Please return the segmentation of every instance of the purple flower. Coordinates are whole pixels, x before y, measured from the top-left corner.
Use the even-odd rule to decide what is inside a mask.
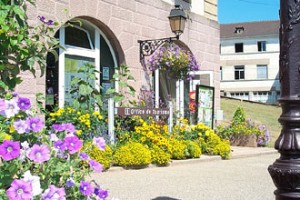
[[[103,170],[103,166],[101,164],[94,160],[90,160],[89,163],[89,164],[91,168],[94,172],[102,172]]]
[[[6,107],[4,111],[4,115],[8,118],[14,117],[17,113],[18,115],[19,110],[20,110],[15,100],[13,99],[9,100],[7,100],[5,101],[5,105]]]
[[[28,156],[29,159],[37,163],[42,163],[49,160],[50,158],[50,150],[48,146],[46,145],[40,145],[34,144],[32,148],[31,148],[29,153]]]
[[[26,122],[29,130],[33,131],[34,132],[40,132],[44,127],[44,123],[40,118],[36,117],[31,117],[27,119]]]
[[[54,25],[54,21],[52,20],[50,20],[46,21],[46,18],[43,16],[38,16],[38,19],[44,24],[50,26]]]
[[[81,180],[79,189],[82,194],[86,196],[88,196],[92,194],[94,190],[94,189],[88,181],[82,181]]]
[[[14,180],[11,184],[11,186],[6,192],[7,195],[10,200],[30,200],[33,198],[32,189],[31,183],[27,182],[23,180]]]
[[[53,124],[52,127],[53,129],[59,132],[64,131],[65,130],[63,125],[61,124]]]
[[[14,122],[13,125],[14,129],[20,134],[22,134],[28,131],[28,123],[27,125],[26,121],[22,120],[18,120]]]
[[[8,161],[17,158],[20,154],[20,145],[19,141],[14,142],[9,140],[5,140],[0,146],[0,156],[4,159],[2,160]]]
[[[50,141],[54,141],[55,142],[59,140],[56,134],[52,133],[49,135],[49,137]]]
[[[41,198],[41,200],[65,200],[66,198],[66,194],[64,188],[60,188],[53,186],[55,185],[49,185],[51,186],[47,189],[45,191],[42,195]]]
[[[80,149],[82,146],[82,141],[77,138],[79,137],[75,136],[69,136],[71,137],[67,137],[64,139],[64,143],[66,147],[69,151],[70,154],[73,154],[80,150]]]
[[[17,102],[17,104],[21,110],[25,111],[26,110],[30,108],[31,106],[30,99],[26,98],[20,97]]]
[[[67,149],[63,141],[61,140],[57,140],[54,144],[54,148],[58,149],[56,150],[65,151]]]
[[[96,187],[94,191],[94,194],[101,199],[104,199],[108,197],[108,192],[109,191],[105,190],[100,189],[102,188]]]
[[[0,111],[4,111],[6,108],[5,100],[0,98]]]
[[[94,137],[93,140],[93,144],[99,148],[101,150],[105,150],[106,144],[105,143],[105,139],[102,137]]]
[[[83,160],[89,160],[90,159],[88,155],[86,153],[82,152],[80,152],[79,155],[80,159]]]
[[[71,123],[64,123],[63,126],[64,126],[64,130],[69,133],[76,133],[76,130],[73,124]]]
[[[75,182],[72,177],[71,177],[67,179],[66,183],[66,187],[70,187],[68,188],[75,186]]]

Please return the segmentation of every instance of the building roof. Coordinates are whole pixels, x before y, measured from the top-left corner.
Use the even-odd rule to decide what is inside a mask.
[[[261,21],[249,22],[245,22],[230,24],[221,24],[220,27],[220,33],[221,39],[232,38],[243,38],[247,37],[264,36],[275,35],[279,35],[279,30],[280,22],[279,20],[276,20],[272,21]]]

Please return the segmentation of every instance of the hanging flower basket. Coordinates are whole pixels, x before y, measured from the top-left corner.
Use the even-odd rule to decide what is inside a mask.
[[[163,46],[153,53],[147,61],[146,63],[149,70],[154,71],[159,68],[162,72],[167,72],[168,77],[179,80],[192,80],[192,76],[188,72],[194,71],[198,71],[200,67],[197,63],[195,58],[191,52],[181,49],[179,46],[172,44],[168,46]]]

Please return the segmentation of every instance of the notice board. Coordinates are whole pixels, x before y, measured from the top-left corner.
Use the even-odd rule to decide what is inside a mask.
[[[197,85],[196,88],[196,111],[197,123],[203,123],[208,126],[212,128],[213,128],[214,118],[213,119],[214,113],[214,87],[207,86],[203,85]]]

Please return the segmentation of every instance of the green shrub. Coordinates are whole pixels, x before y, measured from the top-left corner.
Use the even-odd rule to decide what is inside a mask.
[[[202,154],[200,146],[195,142],[193,141],[186,141],[187,146],[188,156],[186,157],[191,158],[199,158],[201,155]]]
[[[228,126],[222,126],[222,125],[217,127],[216,131],[221,138],[227,140],[229,140],[232,145],[239,145],[243,146],[248,145],[253,145],[252,143],[256,144],[259,146],[266,146],[270,141],[270,134],[268,130],[264,125],[260,125],[258,126],[253,122],[250,120],[246,120],[245,117],[245,113],[242,107],[238,107],[233,117],[231,124]],[[248,136],[252,136],[255,138],[251,139],[240,139],[243,138],[252,138]],[[248,140],[250,141],[252,142],[248,142]]]
[[[170,153],[166,152],[159,147],[160,146],[154,145],[153,145],[150,150],[151,152],[152,163],[157,165],[160,166],[165,166],[169,164],[171,160],[171,156]]]
[[[183,140],[179,140],[174,138],[170,138],[169,145],[172,160],[173,159],[179,160],[183,159],[187,159],[186,158],[188,155],[187,146],[185,141]]]
[[[220,155],[222,159],[228,160],[229,159],[230,159],[231,154],[231,150],[229,141],[225,140],[223,141],[222,141],[213,148],[213,154],[216,155]]]
[[[97,161],[98,162],[102,164],[105,170],[110,168],[111,164],[112,164],[113,152],[110,146],[106,145],[105,150],[100,150],[99,148],[92,144],[92,142],[87,142],[81,150],[81,152],[83,152],[87,153],[90,158]]]
[[[124,145],[117,148],[113,157],[114,164],[118,165],[119,166],[132,168],[139,167],[144,167],[150,164],[151,162],[151,154],[150,150],[142,145],[142,144],[134,142],[129,142]]]
[[[113,152],[110,146],[106,145],[106,147],[104,151],[100,150],[100,149],[93,145],[92,149],[88,154],[90,157],[91,158],[95,160],[103,165],[104,169],[109,169],[112,163],[112,158]]]

